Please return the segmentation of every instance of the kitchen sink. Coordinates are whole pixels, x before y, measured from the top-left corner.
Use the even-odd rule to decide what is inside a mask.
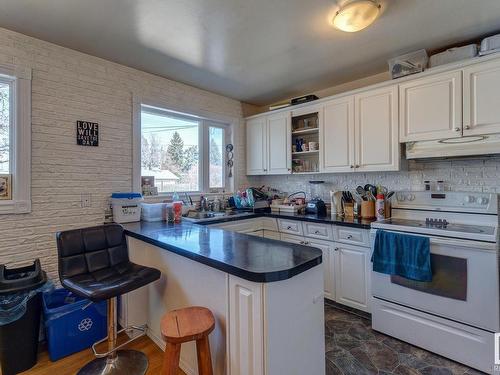
[[[205,211],[189,211],[186,216],[183,216],[183,220],[195,222],[201,222],[205,221],[216,220],[220,218],[231,217],[236,217],[252,215],[254,213],[250,212],[226,211],[225,212]]]

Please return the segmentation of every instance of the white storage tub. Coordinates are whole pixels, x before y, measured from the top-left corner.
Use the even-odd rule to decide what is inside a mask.
[[[141,203],[141,220],[149,222],[153,222],[162,221],[166,220],[166,211],[167,203]]]
[[[136,222],[140,221],[141,217],[141,203],[143,200],[141,193],[112,193],[111,199],[113,214],[113,218],[114,222],[119,223],[123,223]]]
[[[433,67],[446,64],[463,60],[475,57],[478,53],[477,46],[476,44],[470,44],[465,46],[447,49],[447,50],[440,53],[435,54],[430,57],[429,63],[429,67]]]
[[[487,55],[493,53],[500,52],[500,34],[497,34],[486,38],[482,39],[479,55],[482,55],[480,56]]]

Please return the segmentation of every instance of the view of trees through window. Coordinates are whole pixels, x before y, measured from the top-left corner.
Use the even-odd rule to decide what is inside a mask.
[[[141,173],[143,177],[150,176],[154,177],[154,185],[158,188],[158,192],[170,192],[201,191],[203,187],[200,180],[201,157],[199,141],[204,138],[201,136],[203,121],[181,117],[176,117],[154,112],[142,111],[141,116]],[[209,177],[209,188],[219,188],[224,187],[223,153],[224,141],[224,129],[219,127],[212,126],[208,127],[208,139],[204,142],[208,143],[209,167],[207,172]]]
[[[10,173],[9,161],[10,157],[10,134],[9,130],[10,126],[9,109],[9,98],[10,88],[9,84],[0,81],[0,173]]]

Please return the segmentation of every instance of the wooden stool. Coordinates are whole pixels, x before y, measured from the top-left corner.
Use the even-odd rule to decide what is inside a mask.
[[[162,319],[161,324],[161,330],[162,336],[166,344],[162,375],[177,375],[179,370],[179,365],[181,344],[192,341],[196,341],[198,368],[199,375],[211,375],[213,374],[208,336],[215,328],[215,320],[211,311],[203,307],[189,307],[168,312]]]

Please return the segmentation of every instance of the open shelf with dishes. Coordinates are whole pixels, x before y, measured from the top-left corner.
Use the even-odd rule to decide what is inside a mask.
[[[292,117],[292,130],[291,134],[292,138],[292,173],[315,173],[319,171],[319,123],[318,112],[311,113]]]

